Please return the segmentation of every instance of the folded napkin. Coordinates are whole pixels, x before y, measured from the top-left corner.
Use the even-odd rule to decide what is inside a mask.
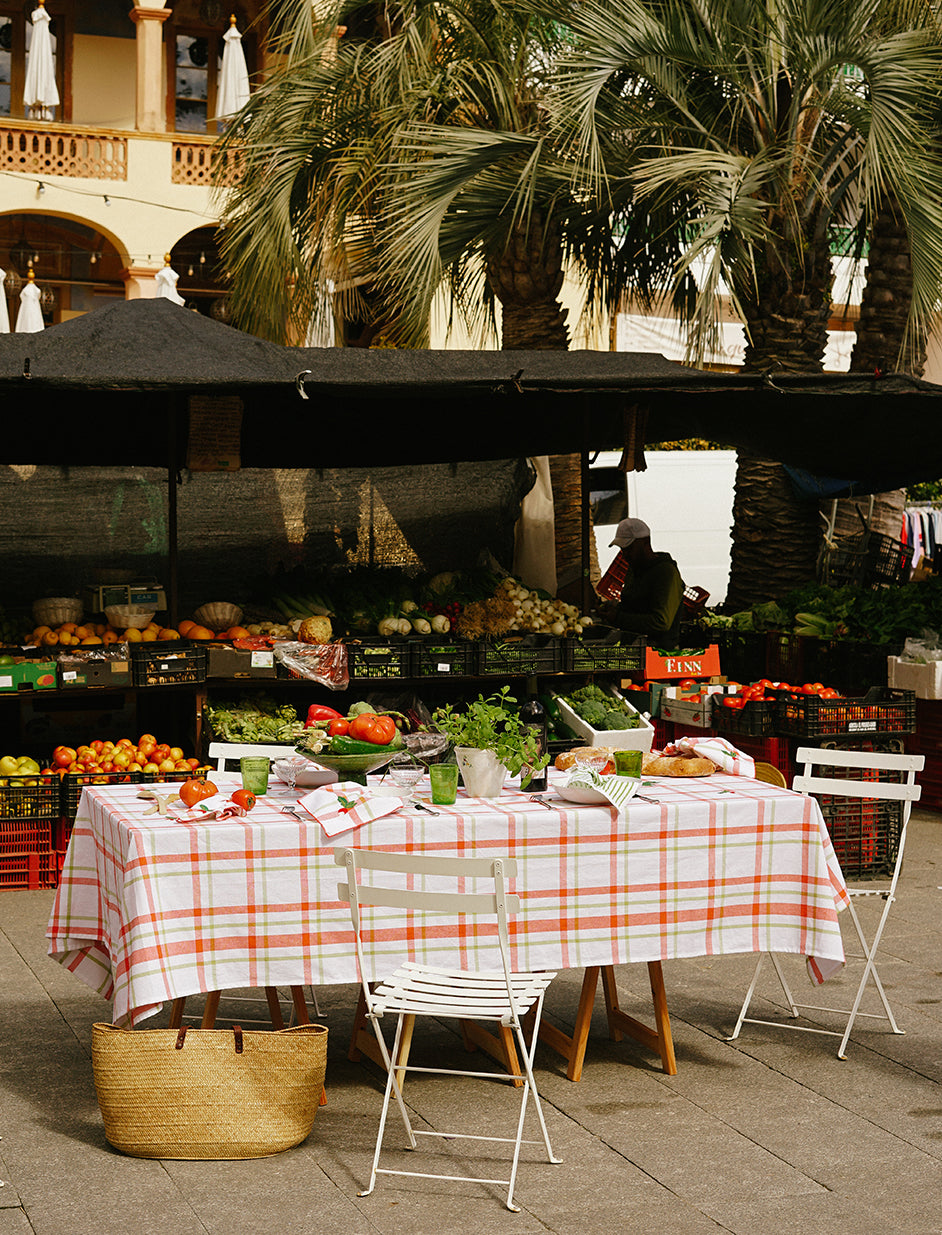
[[[247,814],[245,808],[230,800],[220,793],[196,803],[193,808],[188,809],[181,803],[173,803],[171,807],[183,808],[183,813],[174,810],[174,817],[183,822],[197,822],[212,819],[220,820],[230,818],[241,817]]]
[[[755,778],[755,762],[752,757],[739,750],[724,738],[718,737],[693,737],[688,735],[677,740],[673,745],[692,750],[696,755],[712,760],[723,772]]]
[[[576,767],[570,774],[566,784],[570,786],[590,788],[600,793],[620,812],[637,791],[640,783],[638,779],[629,776],[609,775],[602,775],[593,769],[586,767]]]
[[[317,820],[325,834],[331,837],[401,809],[406,802],[400,797],[372,793],[357,782],[342,782],[317,789],[299,799],[299,805]]]

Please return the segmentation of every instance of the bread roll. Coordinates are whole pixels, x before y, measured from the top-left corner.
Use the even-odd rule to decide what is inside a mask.
[[[644,775],[667,777],[691,777],[711,775],[716,769],[716,765],[710,760],[702,757],[666,756],[652,757],[644,763],[642,769]]]
[[[571,769],[581,758],[590,757],[613,759],[614,748],[608,747],[579,747],[563,752],[556,757],[554,764],[557,770],[566,771]]]

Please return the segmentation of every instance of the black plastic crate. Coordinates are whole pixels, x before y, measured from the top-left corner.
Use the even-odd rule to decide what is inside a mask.
[[[729,696],[717,694],[713,696],[712,728],[720,734],[732,734],[758,738],[770,736],[774,732],[773,711],[773,701],[749,700],[740,708],[724,707],[723,700]]]
[[[142,771],[138,773],[138,780],[143,784],[172,783],[182,783],[189,779],[205,781],[209,774],[208,768],[204,767],[198,770],[162,772],[148,772]],[[292,748],[286,745],[286,753],[290,752]]]
[[[826,699],[816,695],[789,695],[774,702],[773,709],[775,732],[781,735],[810,739],[841,735],[867,737],[879,734],[885,736],[903,736],[914,731],[916,724],[915,692],[892,688],[875,688],[862,697]]]
[[[0,819],[52,819],[58,816],[60,807],[60,784],[58,775],[44,778],[36,775],[6,777],[0,788]]]
[[[403,679],[412,677],[412,641],[404,638],[394,640],[379,638],[363,638],[347,642],[348,672],[350,680],[379,679]]]
[[[848,798],[825,794],[814,794],[820,806],[837,857],[846,878],[874,878],[890,875],[898,854],[904,803],[873,798]],[[815,767],[814,774],[818,777],[889,783],[903,783],[906,773],[868,768],[837,768]],[[856,744],[853,748],[900,754],[901,741],[877,739],[871,742]],[[800,774],[804,769],[799,765],[795,770]],[[839,743],[825,743],[826,748]]]
[[[66,772],[62,778],[62,794],[61,807],[62,813],[67,819],[74,820],[77,813],[83,787],[129,783],[140,783],[143,775],[138,771],[125,770],[118,772],[107,773],[101,772]]]
[[[551,636],[535,634],[516,637],[510,636],[503,640],[483,641],[479,644],[477,672],[484,676],[494,676],[552,674],[563,669],[563,647],[561,641]]]
[[[194,684],[206,682],[206,650],[203,646],[185,645],[178,641],[161,643],[131,644],[131,651],[133,684],[138,687]]]
[[[835,587],[847,585],[873,589],[901,584],[908,580],[912,562],[913,548],[883,534],[870,531],[864,531],[855,535],[839,539],[827,551],[822,559],[820,575],[822,582]]]
[[[448,640],[432,637],[423,637],[414,641],[412,651],[412,675],[418,677],[467,676],[474,674],[476,666],[476,647],[471,641]]]
[[[563,670],[568,673],[616,672],[631,673],[643,669],[646,642],[644,638],[626,639],[621,631],[613,630],[601,630],[597,632],[590,628],[580,636],[566,638],[563,647]]]

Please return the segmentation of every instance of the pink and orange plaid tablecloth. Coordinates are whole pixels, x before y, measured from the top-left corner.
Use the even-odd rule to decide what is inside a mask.
[[[187,823],[149,815],[134,786],[95,787],[83,792],[48,930],[49,953],[113,1003],[113,1021],[120,1025],[137,1025],[169,999],[208,990],[299,984],[344,984],[358,981],[348,909],[335,896],[342,871],[333,862],[337,845],[448,854],[507,854],[517,858],[522,910],[513,924],[514,966],[524,969],[557,969],[769,950],[815,957],[825,970],[844,961],[837,914],[847,899],[842,875],[815,801],[765,783],[719,774],[703,780],[647,782],[621,815],[609,807],[567,805],[548,792],[544,805],[510,788],[496,802],[459,797],[455,807],[436,807],[438,816],[407,809],[327,840],[318,824],[279,813],[282,800],[262,799],[246,818]],[[371,942],[378,973],[407,957],[435,964],[475,964],[477,941],[471,926],[454,921],[423,933],[379,926]]]

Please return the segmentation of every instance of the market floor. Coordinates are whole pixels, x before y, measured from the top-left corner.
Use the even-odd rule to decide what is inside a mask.
[[[679,1071],[667,1078],[643,1047],[609,1041],[598,1009],[581,1083],[568,1082],[561,1059],[542,1046],[536,1060],[550,1131],[561,1165],[541,1163],[536,1147],[525,1148],[515,1196],[523,1213],[507,1212],[498,1186],[417,1180],[381,1181],[372,1197],[356,1197],[367,1178],[380,1101],[379,1072],[345,1058],[356,992],[351,988],[319,989],[320,1020],[330,1028],[327,1103],[304,1145],[268,1159],[239,1162],[161,1162],[127,1158],[107,1146],[95,1098],[90,1059],[91,1025],[109,1019],[109,1006],[45,954],[44,932],[53,892],[0,892],[0,1101],[0,1235],[251,1235],[270,1230],[289,1235],[391,1235],[432,1232],[448,1235],[629,1232],[633,1235],[768,1235],[843,1230],[859,1235],[934,1235],[942,1224],[942,815],[914,811],[905,871],[883,946],[882,976],[904,1037],[864,1025],[854,1033],[846,1062],[836,1059],[837,1039],[746,1025],[738,1042],[726,1043],[752,969],[752,957],[673,961],[664,965]],[[510,1111],[511,1090],[499,1084],[411,1079],[406,1095],[422,1120],[441,1126],[470,1086],[482,1085],[471,1119]],[[561,973],[548,992],[547,1013],[564,1026],[573,1023],[581,974]],[[621,1004],[644,1018],[650,1013],[645,966],[618,969]],[[445,1025],[435,1034],[435,1049],[460,1044]],[[469,1151],[446,1141],[438,1153],[459,1159]],[[399,1129],[391,1117],[387,1143],[395,1144]]]

